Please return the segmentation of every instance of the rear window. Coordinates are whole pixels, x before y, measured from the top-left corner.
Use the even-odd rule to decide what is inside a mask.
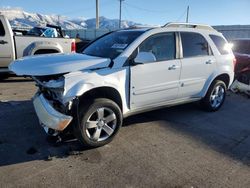
[[[229,52],[226,48],[227,42],[224,38],[216,35],[209,35],[212,40],[216,46],[221,55],[229,54]]]
[[[0,36],[4,36],[5,35],[5,31],[2,23],[0,20]]]
[[[204,56],[209,55],[209,47],[208,43],[205,38],[201,35],[197,33],[183,32],[181,34],[181,38],[183,50],[183,57],[185,58],[189,57]]]

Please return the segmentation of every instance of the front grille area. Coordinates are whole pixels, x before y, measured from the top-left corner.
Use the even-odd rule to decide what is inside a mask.
[[[59,101],[57,96],[55,92],[54,94],[54,92],[47,89],[42,88],[44,89],[41,90],[40,88],[40,91],[43,95],[50,103],[54,108],[56,110],[59,112],[63,113],[64,114],[68,114],[68,111],[66,106]]]
[[[56,74],[56,75],[42,76],[35,76],[36,79],[42,82],[47,82],[51,80],[56,80],[60,78],[60,77],[64,75],[65,74]]]
[[[43,82],[47,82],[53,79],[55,80],[62,76],[61,74],[59,75],[45,76],[33,77],[37,84],[36,85],[39,89],[39,93],[42,93],[45,98],[46,99],[48,100],[55,110],[57,110],[57,111],[67,115],[69,114],[69,111],[67,105],[63,104],[60,99],[62,91],[50,89],[46,87],[45,88]]]

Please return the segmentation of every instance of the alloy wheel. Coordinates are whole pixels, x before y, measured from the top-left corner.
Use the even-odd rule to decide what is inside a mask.
[[[212,92],[210,98],[210,103],[213,108],[218,108],[223,102],[225,95],[225,90],[223,86],[221,85],[217,85]]]
[[[87,135],[91,140],[101,142],[99,141],[103,141],[109,138],[114,132],[116,128],[117,124],[117,118],[114,112],[109,108],[105,107],[100,107],[102,108],[99,108],[88,117],[86,124],[86,130],[85,130]]]

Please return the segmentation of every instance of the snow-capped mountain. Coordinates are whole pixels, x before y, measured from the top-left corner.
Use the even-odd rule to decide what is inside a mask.
[[[102,28],[115,29],[119,27],[119,20],[117,19],[109,19],[104,17],[100,17],[99,19],[100,23],[99,25],[101,29]],[[123,28],[125,28],[136,25],[142,25],[131,21],[123,20],[122,19],[121,26]],[[93,18],[91,19],[85,20],[85,22],[88,28],[95,28],[96,20],[97,19]]]
[[[39,25],[44,25],[48,23],[48,24],[59,25],[64,29],[81,29],[85,28],[90,29],[95,28],[95,18],[89,19],[80,18],[74,19],[70,19],[64,16],[52,15],[45,15],[37,13],[29,13],[19,8],[2,8],[4,9],[0,9],[0,14],[2,14],[6,16],[10,22],[11,26],[14,27],[33,27]],[[104,17],[100,17],[100,28],[114,29],[119,27],[118,26],[119,22],[118,19],[109,19]],[[130,21],[123,20],[121,24],[121,28],[126,28],[130,26],[137,25],[142,25],[137,23]]]

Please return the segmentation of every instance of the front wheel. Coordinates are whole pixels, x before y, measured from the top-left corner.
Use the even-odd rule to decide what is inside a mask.
[[[80,142],[84,145],[90,147],[97,147],[102,146],[112,141],[112,140],[117,133],[122,124],[122,113],[119,107],[116,103],[111,100],[104,98],[99,98],[88,104],[86,104],[80,108],[79,116],[80,120],[80,124],[75,126],[75,133]]]
[[[220,80],[215,80],[211,85],[208,90],[205,97],[202,99],[201,103],[204,109],[208,111],[216,111],[223,105],[226,95],[226,86],[224,82]]]

